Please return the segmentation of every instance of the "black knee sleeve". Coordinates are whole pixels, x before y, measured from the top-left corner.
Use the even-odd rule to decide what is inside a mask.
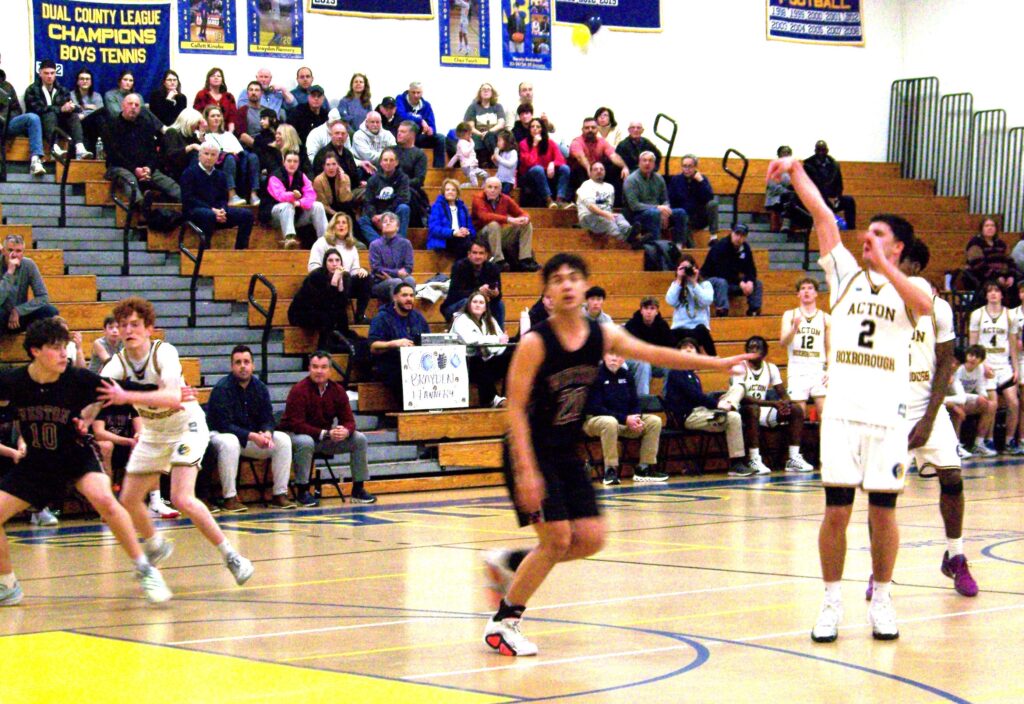
[[[825,487],[826,506],[849,506],[854,503],[855,493],[855,489],[851,487]]]
[[[955,480],[949,481],[940,479],[940,490],[942,495],[955,497],[963,494],[963,482],[957,471]]]
[[[884,508],[895,508],[897,500],[898,494],[894,493],[873,492],[869,492],[869,505]]]

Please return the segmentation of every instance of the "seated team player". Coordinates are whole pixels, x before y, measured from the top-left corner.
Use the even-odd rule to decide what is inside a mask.
[[[764,464],[759,451],[759,427],[773,428],[786,423],[789,427],[789,454],[785,467],[786,472],[809,473],[813,471],[813,466],[806,462],[799,451],[803,431],[804,417],[803,409],[789,399],[777,365],[766,360],[768,349],[767,341],[762,336],[753,336],[747,340],[744,351],[758,355],[733,370],[732,385],[725,397],[738,403],[744,421],[745,441],[749,449],[750,463],[756,474],[766,475],[771,473],[771,469]],[[774,391],[779,397],[775,400],[768,400],[769,391]]]
[[[972,312],[969,319],[969,344],[981,344],[986,349],[986,364],[995,374],[995,392],[1006,408],[1007,441],[1003,453],[1016,455],[1024,452],[1013,435],[1018,423],[1019,403],[1018,389],[1019,373],[1019,360],[1018,347],[1020,332],[1013,318],[1003,304],[1003,292],[996,281],[987,281],[984,286],[986,305]],[[987,449],[995,451],[994,424],[989,429],[984,444]]]
[[[662,424],[661,418],[655,415],[641,413],[640,401],[632,374],[625,366],[623,357],[606,351],[596,379],[590,389],[584,413],[587,418],[582,429],[587,436],[600,438],[605,469],[603,479],[604,485],[616,485],[620,484],[619,465],[619,438],[641,438],[639,462],[632,477],[635,482],[663,482],[668,480],[668,475],[656,468]]]
[[[954,387],[959,386],[965,395],[962,404],[962,414],[951,408],[951,419],[959,439],[962,422],[966,416],[980,415],[975,441],[969,452],[973,455],[981,457],[992,457],[997,454],[994,449],[990,449],[984,441],[994,424],[998,404],[996,399],[994,373],[985,364],[986,352],[982,345],[975,344],[967,348],[964,363],[954,372]]]
[[[103,326],[104,334],[94,341],[88,368],[97,374],[110,358],[123,348],[123,343],[121,342],[116,320],[108,314],[104,320]]]
[[[814,401],[820,421],[825,401],[830,315],[817,308],[818,282],[810,278],[802,278],[797,284],[798,308],[786,311],[782,316],[780,344],[787,349],[788,398],[800,406],[806,416],[806,405],[809,399]]]
[[[603,307],[606,296],[606,292],[601,286],[592,286],[586,292],[585,296],[586,302],[583,307],[583,312],[585,317],[595,322],[602,323],[610,323],[614,322],[612,317],[603,311]]]

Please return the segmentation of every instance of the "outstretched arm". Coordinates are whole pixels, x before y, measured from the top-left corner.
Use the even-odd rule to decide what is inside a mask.
[[[817,187],[804,170],[803,163],[794,157],[787,157],[773,161],[769,164],[767,177],[770,182],[779,182],[784,174],[789,174],[795,191],[812,216],[819,241],[819,249],[821,256],[827,255],[841,242],[839,230],[833,212],[828,206]]]
[[[671,348],[652,345],[637,339],[620,327],[613,324],[602,324],[602,330],[605,341],[605,352],[613,352],[626,358],[645,361],[655,366],[673,369],[722,369],[727,370],[746,360],[754,358],[756,354],[743,354],[725,358],[685,352]]]

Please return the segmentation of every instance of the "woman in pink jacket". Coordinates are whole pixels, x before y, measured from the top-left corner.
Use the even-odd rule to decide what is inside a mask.
[[[535,118],[529,122],[529,137],[521,141],[519,147],[519,165],[520,183],[536,196],[544,199],[548,208],[564,207],[573,207],[567,196],[569,184],[570,170],[557,144],[549,138],[547,129],[541,120]],[[558,202],[551,198],[553,189]]]
[[[277,223],[284,237],[283,243],[284,249],[295,249],[299,245],[296,235],[296,225],[312,224],[318,238],[323,237],[327,227],[326,213],[323,204],[317,201],[316,194],[311,182],[300,169],[300,157],[298,151],[287,151],[283,158],[283,167],[275,172],[269,179],[267,190],[272,199],[276,202],[271,211],[272,217]]]

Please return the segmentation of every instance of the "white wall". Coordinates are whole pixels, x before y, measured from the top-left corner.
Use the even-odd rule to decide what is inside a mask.
[[[194,95],[210,65],[224,67],[229,87],[237,98],[258,67],[268,65],[282,81],[292,86],[295,69],[308,63],[333,100],[343,94],[352,71],[368,73],[375,99],[404,90],[409,80],[421,79],[444,127],[454,126],[482,80],[494,82],[506,107],[516,105],[516,86],[521,79],[534,82],[537,106],[557,123],[561,139],[577,134],[580,118],[607,103],[623,123],[637,117],[649,125],[659,111],[678,119],[682,133],[676,149],[715,157],[731,146],[753,157],[771,156],[780,143],[790,143],[798,154],[809,154],[816,139],[826,138],[838,159],[884,159],[890,81],[906,75],[902,67],[903,12],[900,3],[884,0],[864,0],[867,47],[824,47],[765,40],[765,0],[662,0],[663,33],[646,34],[600,31],[587,55],[571,45],[569,27],[554,27],[553,72],[500,69],[500,1],[491,0],[492,66],[490,70],[439,67],[437,21],[396,21],[305,14],[306,54],[304,61],[254,58],[245,55],[246,20],[239,17],[240,53],[235,57],[172,54],[172,66],[181,74],[187,94]],[[1,47],[3,67],[20,91],[30,74],[28,0],[6,0]],[[241,11],[245,0],[235,0]]]

